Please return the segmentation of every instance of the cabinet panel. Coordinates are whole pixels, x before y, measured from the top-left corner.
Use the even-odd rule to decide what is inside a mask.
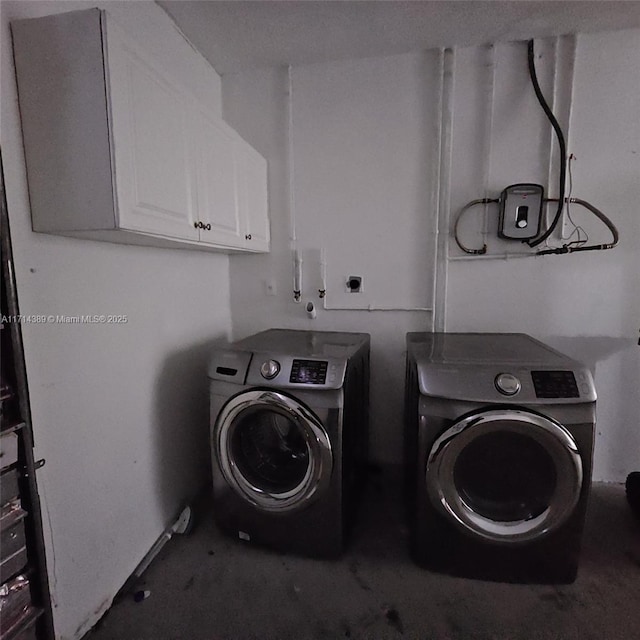
[[[105,74],[101,32],[101,13],[97,8],[51,16],[41,19],[16,20],[11,24],[22,130],[27,171],[32,223],[34,231],[57,233],[70,230],[112,227],[115,223],[109,126],[105,93]]]
[[[198,153],[198,215],[205,228],[200,230],[200,242],[220,244],[236,247],[244,247],[244,236],[239,214],[236,167],[234,161],[234,133],[220,121],[215,119],[200,109],[197,109],[195,140]]]
[[[237,149],[238,187],[241,218],[245,221],[245,235],[247,242],[246,247],[251,250],[264,252],[269,251],[270,237],[268,210],[267,165],[266,161],[262,156],[243,140],[239,140]]]
[[[185,97],[143,59],[122,36],[112,21],[107,21],[107,33],[112,127],[115,163],[116,188],[118,195],[118,221],[121,228],[144,231],[180,238],[198,239],[198,233],[194,226],[194,197],[195,179],[194,162],[190,148],[188,127],[189,105]]]

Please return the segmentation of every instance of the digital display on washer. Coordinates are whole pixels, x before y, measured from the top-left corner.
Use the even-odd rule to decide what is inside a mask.
[[[531,373],[536,395],[539,398],[575,398],[579,397],[579,393],[575,377],[573,371],[532,371]]]
[[[311,360],[294,359],[291,370],[289,383],[311,384],[325,384],[328,362]]]

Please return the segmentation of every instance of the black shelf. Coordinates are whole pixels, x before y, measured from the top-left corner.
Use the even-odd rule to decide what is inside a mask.
[[[42,463],[34,461],[29,395],[20,324],[13,322],[1,323],[0,346],[2,350],[0,392],[1,427],[0,433],[9,455],[0,469],[3,478],[0,508],[0,573],[3,609],[0,621],[0,640],[53,640],[54,634],[36,472]],[[19,318],[19,307],[14,273],[13,258],[1,160],[0,156],[1,253],[2,281],[0,310],[3,317]]]
[[[5,435],[19,430],[25,427],[26,423],[24,421],[14,422],[16,423],[10,422],[7,424],[3,421],[2,427],[0,430],[0,435]]]
[[[13,640],[19,637],[25,637],[25,634],[31,629],[33,629],[33,638],[37,638],[37,629],[36,625],[44,613],[44,609],[40,607],[29,606],[26,610],[13,621],[11,625],[6,628],[2,627],[1,636],[3,640]]]

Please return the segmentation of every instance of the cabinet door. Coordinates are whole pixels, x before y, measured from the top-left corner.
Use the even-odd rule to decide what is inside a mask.
[[[196,149],[197,175],[198,181],[197,218],[205,226],[200,228],[200,242],[240,248],[245,244],[244,233],[241,225],[238,198],[236,165],[234,161],[234,132],[222,121],[196,104],[194,122],[194,145]]]
[[[190,137],[189,119],[191,107],[182,91],[159,73],[134,47],[112,21],[107,20],[106,30],[112,146],[115,169],[115,186],[118,197],[118,223],[120,228],[173,237],[198,240],[198,230],[195,226],[195,169]]]
[[[246,249],[261,252],[268,252],[270,245],[270,234],[268,210],[267,161],[255,150],[242,139],[238,139],[236,143],[236,160],[238,176],[238,196],[241,219],[244,223]]]

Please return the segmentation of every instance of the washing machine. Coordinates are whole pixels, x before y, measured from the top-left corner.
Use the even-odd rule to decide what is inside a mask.
[[[409,333],[407,339],[405,426],[405,459],[407,512],[409,517],[411,553],[415,561],[426,568],[457,576],[515,583],[570,583],[576,579],[581,539],[591,480],[595,419],[596,394],[590,369],[525,334]]]
[[[213,469],[213,509],[219,527],[241,540],[292,553],[316,557],[337,557],[342,551],[349,533],[366,475],[368,440],[369,353],[370,339],[369,334],[271,329],[215,350],[209,362],[212,465]]]

